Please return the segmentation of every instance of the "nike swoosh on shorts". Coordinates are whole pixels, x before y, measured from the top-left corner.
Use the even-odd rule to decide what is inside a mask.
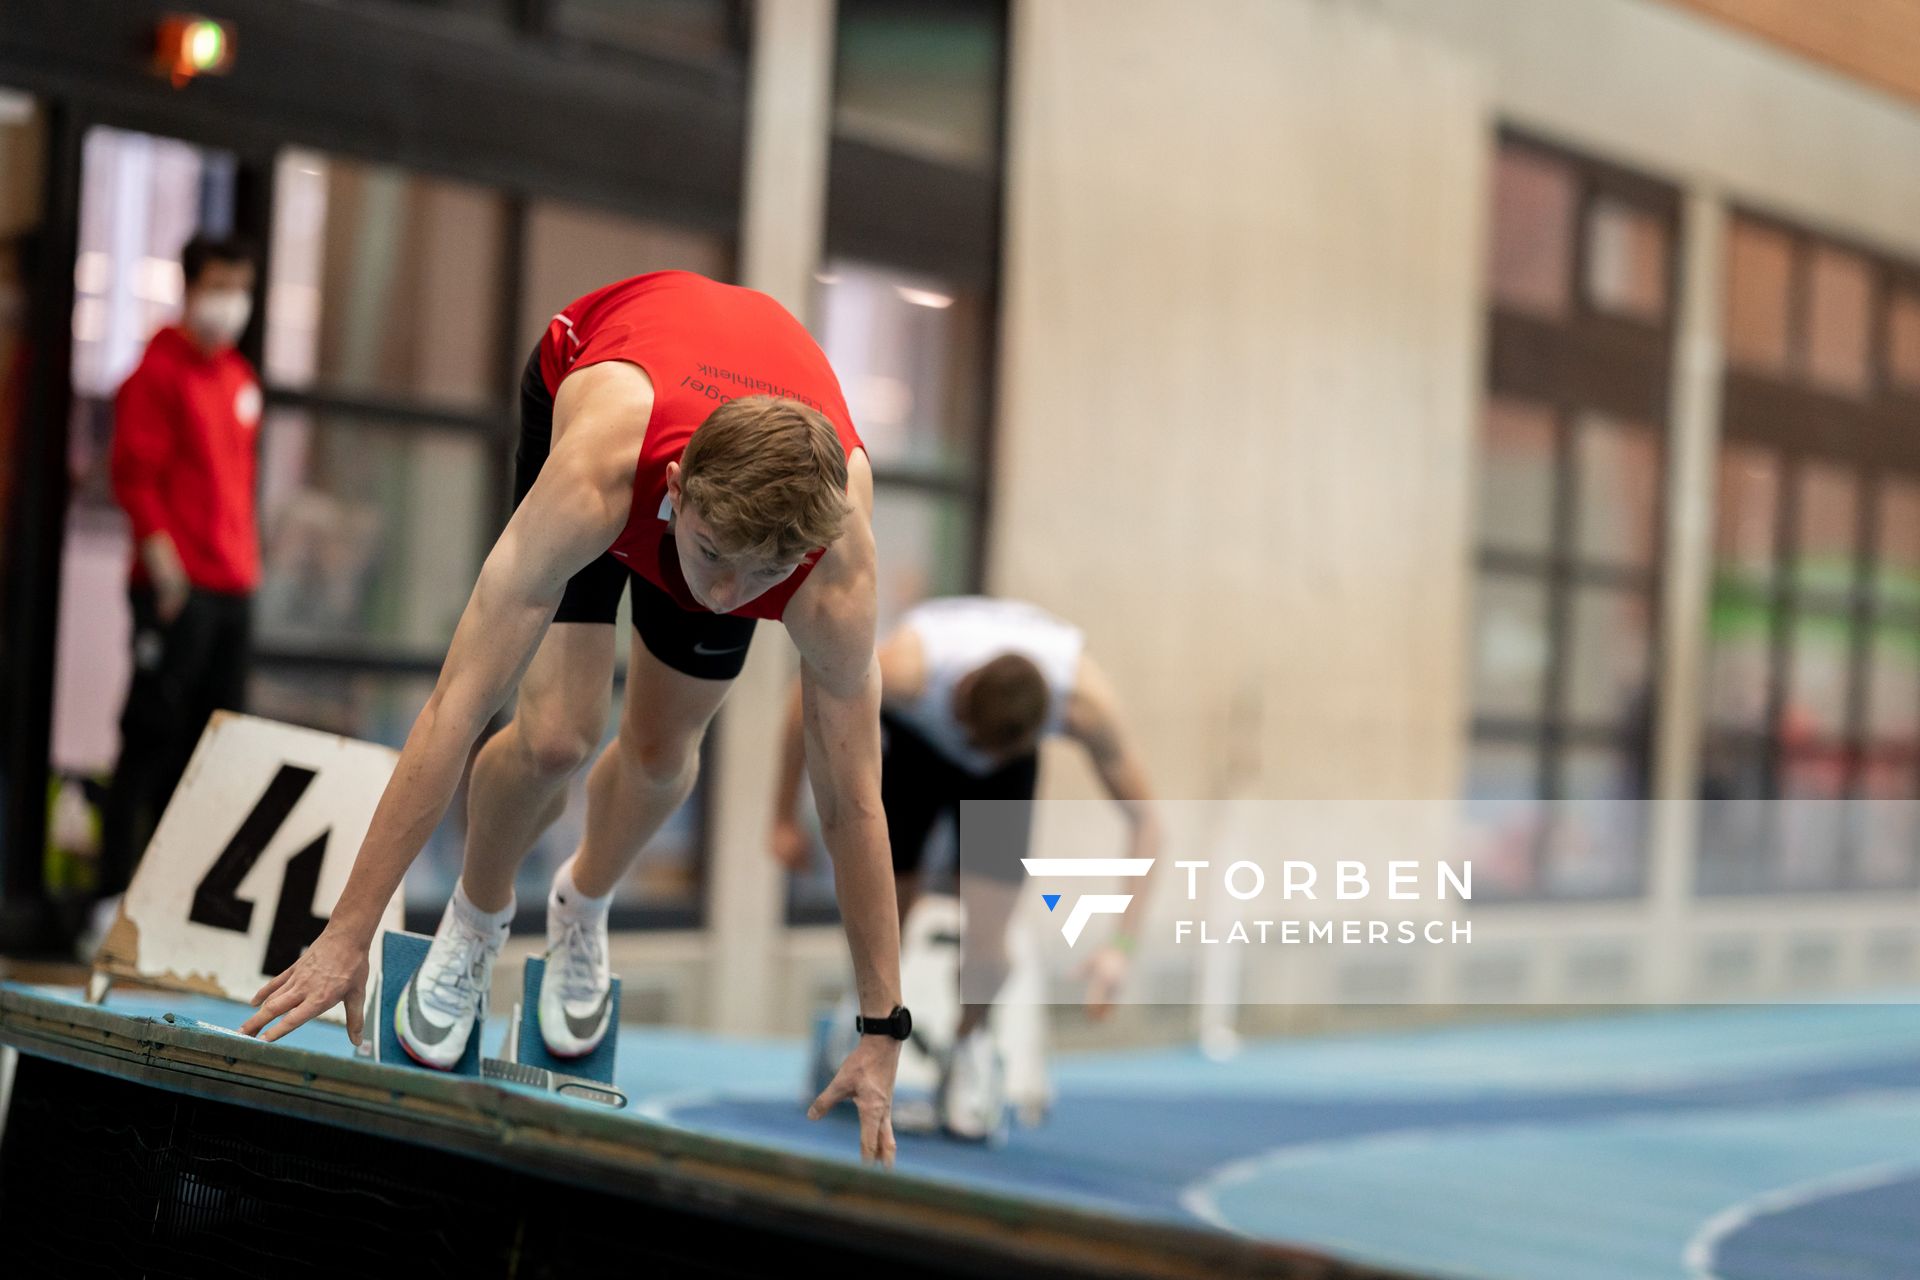
[[[702,643],[696,643],[692,650],[696,655],[707,656],[719,656],[744,650],[747,646],[744,645],[721,649],[708,648]]]

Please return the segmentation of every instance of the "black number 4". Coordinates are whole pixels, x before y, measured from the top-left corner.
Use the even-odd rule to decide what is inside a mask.
[[[315,777],[315,770],[284,764],[196,889],[188,917],[195,923],[244,934],[250,929],[254,904],[238,897],[238,888]],[[316,939],[327,922],[311,912],[329,832],[323,831],[287,863],[263,962],[263,975],[275,976],[296,961],[303,950]]]

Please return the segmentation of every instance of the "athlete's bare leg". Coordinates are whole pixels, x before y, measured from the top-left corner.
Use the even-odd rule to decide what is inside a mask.
[[[589,774],[585,835],[571,872],[580,894],[595,898],[611,893],[623,878],[642,847],[690,794],[698,774],[700,745],[709,724],[734,682],[691,677],[668,667],[651,654],[636,633],[632,639],[625,696],[618,735],[595,762]]]
[[[518,867],[542,832],[564,811],[568,783],[597,747],[606,726],[614,661],[614,625],[578,622],[552,624],[520,683],[513,720],[482,747],[474,762],[469,786],[467,839],[462,879],[468,898],[482,911],[499,911],[509,904]]]

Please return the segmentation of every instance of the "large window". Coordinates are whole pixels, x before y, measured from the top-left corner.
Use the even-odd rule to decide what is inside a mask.
[[[884,637],[903,612],[922,599],[977,589],[986,489],[994,328],[1002,62],[1005,42],[1005,6],[976,0],[844,0],[837,8],[836,75],[826,254],[815,299],[816,334],[838,375],[874,468],[880,633]],[[817,838],[811,870],[790,879],[789,918],[797,922],[830,920],[836,915],[830,860]],[[811,795],[803,786],[801,806],[811,824]]]
[[[1708,804],[1699,885],[1705,893],[1884,887],[1920,883],[1917,833],[1886,819],[1895,809],[1850,811],[1835,800],[1915,799],[1920,778],[1920,394],[1920,271],[1761,216],[1741,213],[1728,228],[1724,317],[1728,366],[1718,480],[1702,786],[1708,801],[1772,800],[1766,804]]]
[[[1635,834],[1616,825],[1564,821],[1575,806],[1542,806],[1541,802],[1642,798],[1648,786],[1665,435],[1664,411],[1673,307],[1677,198],[1658,183],[1526,140],[1507,137],[1497,150],[1488,285],[1492,307],[1490,382],[1479,463],[1472,728],[1468,788],[1471,801],[1513,815],[1497,854],[1476,861],[1482,897],[1615,897],[1638,892],[1643,874]]]

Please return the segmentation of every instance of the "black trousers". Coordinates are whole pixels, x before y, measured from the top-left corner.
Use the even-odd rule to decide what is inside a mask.
[[[133,674],[120,722],[121,750],[102,813],[101,896],[123,892],[213,710],[243,711],[251,647],[251,597],[193,590],[181,612],[169,623],[161,622],[151,587],[131,586]]]

